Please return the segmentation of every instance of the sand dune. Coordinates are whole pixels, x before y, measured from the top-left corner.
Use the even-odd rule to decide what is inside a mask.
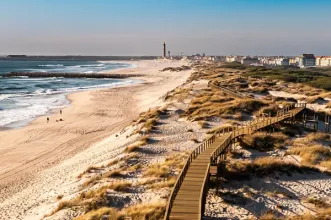
[[[125,87],[87,91],[72,94],[67,97],[72,101],[71,107],[64,109],[61,117],[57,112],[50,116],[50,123],[46,124],[46,116],[40,117],[24,128],[0,132],[0,182],[0,210],[1,208],[0,219],[32,219],[41,218],[44,213],[36,211],[37,207],[46,206],[54,198],[54,194],[60,194],[64,190],[75,190],[69,186],[76,182],[77,172],[108,157],[115,156],[127,140],[123,135],[117,138],[113,134],[118,134],[136,118],[140,112],[162,103],[162,96],[168,91],[185,82],[191,71],[177,72],[158,72],[163,68],[171,66],[176,67],[186,64],[181,61],[171,61],[161,60],[159,61],[144,61],[134,62],[138,66],[130,69],[123,69],[112,72],[121,73],[143,74],[147,76],[141,78],[144,82],[134,85]],[[100,148],[98,144],[107,139],[112,138],[107,148]],[[54,121],[61,118],[65,121],[59,122]]]

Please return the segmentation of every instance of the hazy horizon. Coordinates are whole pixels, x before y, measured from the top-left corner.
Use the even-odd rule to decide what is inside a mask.
[[[202,1],[194,0],[190,1],[186,0],[178,2],[174,0],[158,1],[145,0],[141,1],[127,0],[117,0],[109,1],[103,0],[89,1],[85,0],[81,1],[76,0],[66,1],[62,0],[52,1],[33,0],[27,1],[13,0],[1,2],[0,13],[0,27],[2,31],[0,38],[0,55],[16,54],[35,55],[60,55],[121,56],[161,56],[163,42],[167,42],[167,49],[174,55],[190,55],[198,53],[209,55],[280,55],[293,56],[305,53],[313,53],[317,55],[331,55],[331,31],[328,27],[331,20],[331,1],[323,0],[316,1],[298,0],[284,1],[240,0],[232,1],[218,0]]]

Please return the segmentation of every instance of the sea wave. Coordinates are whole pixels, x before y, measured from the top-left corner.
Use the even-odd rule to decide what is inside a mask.
[[[80,65],[77,67],[101,67],[106,65],[104,64],[93,64],[89,65]]]
[[[44,65],[37,65],[40,67],[62,67],[65,65],[61,64],[48,64]]]

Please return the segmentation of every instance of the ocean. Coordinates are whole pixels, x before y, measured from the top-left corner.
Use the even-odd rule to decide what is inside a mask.
[[[69,106],[70,102],[66,98],[67,94],[74,92],[96,88],[105,88],[134,83],[134,81],[129,79],[101,79],[79,78],[57,78],[59,77],[43,78],[11,77],[7,78],[1,76],[6,73],[13,72],[43,72],[58,73],[62,72],[69,73],[100,73],[120,68],[125,68],[132,67],[132,64],[118,63],[114,62],[80,61],[34,61],[0,60],[0,128],[9,128],[20,127],[25,125],[40,115],[44,115],[55,109]]]

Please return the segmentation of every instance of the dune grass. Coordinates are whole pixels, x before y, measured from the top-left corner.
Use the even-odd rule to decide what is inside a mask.
[[[118,168],[120,169],[115,169],[107,172],[102,175],[103,178],[118,178],[123,176],[123,172],[122,174],[123,168]]]
[[[222,97],[218,98],[214,96],[204,95],[192,100],[190,104],[188,109],[186,110],[185,115],[192,121],[197,121],[204,120],[211,117],[216,116],[221,116],[234,115],[238,113],[248,113],[252,114],[254,112],[258,110],[262,107],[267,105],[267,103],[263,101],[259,100],[247,99],[238,99],[234,100],[233,98],[226,97]],[[212,99],[213,96],[216,99]]]
[[[319,132],[311,132],[313,133],[309,133],[308,135],[301,139],[296,141],[297,143],[302,144],[312,144],[310,143],[315,142],[322,143],[320,142],[330,143],[331,141],[330,136],[331,138],[330,134],[323,133]]]
[[[125,181],[118,181],[120,182],[115,182],[109,185],[109,189],[113,189],[115,191],[125,192],[127,191],[133,186],[131,182]]]
[[[314,205],[319,208],[324,208],[322,209],[328,208],[330,207],[330,203],[329,205],[325,200],[326,199],[318,198],[314,198],[310,197],[306,199],[305,200],[305,201]]]
[[[121,211],[118,216],[118,219],[124,219],[125,216],[130,217],[134,220],[158,220],[163,218],[165,212],[165,208],[166,204],[163,202],[154,202],[156,203],[144,204],[140,204],[132,206],[131,206],[122,210]]]
[[[290,162],[286,162],[280,159],[273,157],[260,157],[250,162],[246,161],[237,161],[231,164],[227,164],[227,170],[233,174],[235,174],[239,177],[242,176],[253,175],[261,177],[262,176],[267,176],[276,172],[282,173],[286,173],[290,175],[294,172],[302,173],[305,172],[321,172],[317,169],[312,167],[305,166],[301,166]]]
[[[126,147],[125,151],[126,153],[130,153],[135,152],[139,150],[141,146],[143,146],[149,143],[150,139],[151,138],[147,135],[144,136],[138,141]]]
[[[182,101],[187,98],[188,98],[188,97],[190,93],[191,90],[192,89],[179,87],[170,92],[165,96],[165,100],[170,101],[175,100]]]
[[[102,178],[101,174],[96,174],[98,175],[93,175],[95,176],[91,177],[86,181],[82,184],[83,189],[84,188],[92,186],[98,183]]]
[[[291,142],[289,139],[289,137],[279,132],[277,133],[267,134],[262,132],[258,132],[251,135],[244,136],[241,141],[242,142],[242,146],[247,148],[256,149],[260,151],[268,151],[270,150],[283,148],[287,145],[291,144]]]
[[[321,145],[317,143],[316,144],[312,143],[313,144],[305,145],[300,145],[294,146],[289,149],[288,149],[287,153],[300,156],[301,160],[301,163],[307,165],[315,165],[325,161],[324,165],[327,165],[329,160],[331,159],[331,149],[328,147]]]
[[[205,129],[203,128],[208,128],[209,127],[209,123],[205,121],[198,121],[198,123],[200,127],[200,128]]]
[[[143,176],[146,177],[151,177],[166,178],[170,176],[171,176],[171,171],[175,169],[180,170],[184,165],[186,161],[187,155],[188,157],[188,152],[185,152],[181,154],[174,154],[170,156],[167,157],[164,162],[152,164],[144,171]]]
[[[159,108],[154,108],[150,109],[146,112],[140,114],[139,119],[134,123],[137,125],[141,123],[143,123],[142,124],[138,130],[136,132],[144,133],[147,134],[153,132],[151,131],[157,127],[154,126],[156,126],[161,115],[165,115],[166,113],[166,107],[161,109]]]
[[[100,169],[101,168],[99,168],[95,166],[89,166],[87,169],[78,175],[78,178],[81,178],[84,174],[89,173],[92,171]]]
[[[157,220],[162,219],[165,211],[165,206],[166,204],[162,202],[154,202],[156,203],[143,204],[139,204],[131,206],[127,208],[125,208],[120,211],[113,208],[105,207],[100,207],[94,210],[91,210],[84,214],[78,217],[74,218],[74,220],[100,220],[104,215],[109,216],[108,220],[123,220],[128,218],[135,220]]]
[[[93,210],[81,216],[74,218],[74,220],[99,220],[105,215],[109,216],[108,220],[117,220],[117,212],[115,209],[107,207],[103,207],[96,210]]]

